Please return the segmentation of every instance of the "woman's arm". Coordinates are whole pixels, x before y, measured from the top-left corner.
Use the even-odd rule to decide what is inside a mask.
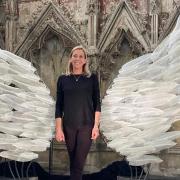
[[[99,128],[100,120],[101,108],[100,93],[99,84],[98,80],[97,75],[94,75],[93,84],[93,102],[95,114],[94,125],[92,132],[92,136],[91,138],[95,140],[99,135]]]
[[[96,111],[95,114],[95,119],[94,126],[92,130],[92,132],[91,139],[96,140],[99,135],[99,129],[100,117],[100,113],[102,112]]]
[[[55,137],[58,142],[63,141],[65,141],[65,139],[62,126],[62,118],[56,118],[56,128],[55,126],[56,130],[55,128],[56,133]]]
[[[62,76],[60,76],[57,83],[57,92],[56,101],[55,116],[56,120],[58,118],[61,118],[62,119],[64,107],[64,96],[62,84]]]
[[[99,114],[101,111],[101,103],[100,92],[99,83],[97,75],[93,74],[93,96],[92,94],[93,103],[95,114],[95,116],[98,116],[94,118],[96,119],[94,120],[96,120],[97,117],[97,120],[98,120],[100,116],[99,115]],[[99,113],[97,113],[95,112],[99,112]]]
[[[100,120],[100,116],[101,112],[97,111],[95,113],[95,118],[94,127],[99,128]]]
[[[56,123],[55,130],[55,137],[58,142],[61,141],[65,141],[62,125],[63,122],[62,121],[63,112],[64,104],[64,98],[62,86],[62,76],[60,76],[57,83],[57,98],[56,103],[55,118]]]

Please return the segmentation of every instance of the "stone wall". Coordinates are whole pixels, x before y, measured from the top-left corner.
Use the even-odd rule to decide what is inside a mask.
[[[5,48],[5,32],[4,28],[6,27],[4,27],[5,21],[5,16],[4,9],[1,3],[0,6],[0,48],[3,49]]]
[[[83,44],[87,49],[92,71],[98,72],[101,85],[102,97],[123,64],[140,55],[153,51],[156,47],[172,30],[175,24],[177,18],[180,13],[179,8],[180,0],[125,0],[32,0],[2,0],[0,3],[0,47],[11,51],[31,61],[38,70],[39,74],[51,91],[51,95],[55,97],[56,87],[56,82],[59,75],[64,72],[67,64],[69,51],[74,46],[78,44]],[[97,142],[87,159],[86,171],[96,171],[112,161],[121,158],[104,146],[102,142]],[[162,152],[164,163],[157,168],[159,173],[163,168],[168,169],[172,172],[179,172],[179,159],[180,149],[178,145],[170,151]],[[67,172],[68,163],[66,151],[64,145],[56,145],[54,151],[54,172]],[[48,163],[48,151],[40,155],[39,161],[47,168]],[[174,129],[179,129],[179,122],[174,127]],[[179,139],[176,143],[180,144]],[[105,148],[100,149],[101,145]]]
[[[44,6],[43,5],[41,1],[21,1],[19,4],[19,11],[18,9],[19,13],[18,24],[17,32],[18,42],[22,41],[23,39],[24,37],[25,39],[26,33],[30,30],[30,26],[28,25],[30,25],[33,20],[34,22],[34,18],[36,18],[36,15],[35,15],[37,12],[38,7]]]
[[[99,139],[97,144],[94,142],[91,147],[90,151],[87,157],[84,169],[84,173],[89,173],[96,172],[105,167],[111,163],[122,159],[123,158],[116,153],[114,153],[108,148],[106,146],[103,141]],[[69,160],[66,147],[64,143],[58,143],[55,141],[54,140],[53,147],[53,151],[51,165],[51,172],[54,174],[69,174]],[[48,160],[49,154],[49,150],[45,152],[39,153],[39,157],[38,161],[48,172],[49,170],[49,158]]]

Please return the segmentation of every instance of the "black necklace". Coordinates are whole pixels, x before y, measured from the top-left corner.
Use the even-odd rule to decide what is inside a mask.
[[[81,77],[81,74],[76,77],[73,73],[73,76],[76,82],[78,82],[80,77]]]

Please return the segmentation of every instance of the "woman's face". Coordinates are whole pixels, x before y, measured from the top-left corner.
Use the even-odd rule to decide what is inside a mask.
[[[72,56],[70,60],[70,61],[72,64],[73,68],[78,69],[82,69],[84,64],[86,63],[86,60],[84,52],[82,49],[77,49],[73,51]]]

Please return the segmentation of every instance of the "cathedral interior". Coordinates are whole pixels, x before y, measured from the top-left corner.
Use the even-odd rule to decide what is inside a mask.
[[[68,62],[68,55],[73,47],[80,44],[87,48],[91,71],[97,73],[100,81],[101,97],[105,95],[107,89],[111,84],[112,80],[117,76],[118,72],[122,65],[131,60],[142,55],[153,51],[157,46],[173,29],[180,13],[180,0],[0,0],[0,48],[10,51],[30,61],[37,70],[39,75],[49,88],[52,96],[56,99],[56,85],[59,75],[65,72],[65,69]],[[106,146],[102,136],[97,142],[93,143],[86,162],[85,172],[94,172],[99,170],[113,161],[123,159],[120,155],[114,152]],[[53,141],[53,156],[49,164],[49,150],[39,154],[38,162],[47,170],[50,164],[52,173],[56,173],[66,174],[68,170],[68,159],[65,144]],[[168,176],[180,174],[180,140],[177,138],[177,145],[174,147],[160,153],[163,163],[152,169],[152,173],[160,175],[166,175]],[[173,125],[172,129],[180,130],[180,123],[178,122]]]

